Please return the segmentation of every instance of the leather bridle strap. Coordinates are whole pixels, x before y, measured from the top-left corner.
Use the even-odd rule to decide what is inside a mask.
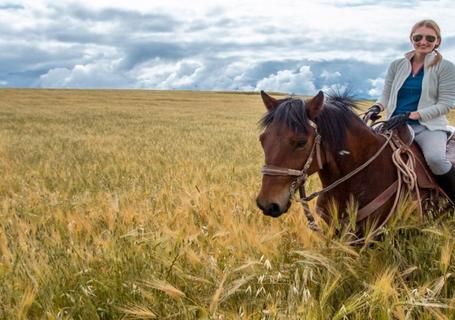
[[[298,177],[304,175],[303,170],[299,170],[284,168],[276,166],[270,165],[266,165],[268,166],[263,166],[261,170],[261,173],[265,175],[278,176],[294,176]]]
[[[312,120],[308,120],[309,123],[314,129],[315,134],[313,143],[310,152],[309,156],[306,161],[304,165],[302,170],[298,170],[286,168],[279,167],[271,165],[266,165],[262,167],[261,172],[263,175],[280,176],[291,176],[296,178],[291,182],[289,192],[291,201],[294,199],[296,190],[299,189],[301,198],[305,193],[304,186],[305,182],[308,177],[308,171],[313,161],[314,154],[316,151],[316,157],[320,171],[322,168],[322,163],[320,143],[321,143],[321,137],[317,129],[317,125]],[[301,202],[304,208],[304,212],[307,218],[310,228],[314,230],[320,230],[316,224],[313,216],[309,208],[307,203]]]
[[[317,126],[312,120],[308,120],[310,125],[314,128],[315,132],[315,137],[311,149],[309,156],[306,161],[304,165],[302,170],[300,170],[285,168],[272,165],[264,165],[261,170],[262,175],[281,176],[294,176],[303,182],[308,176],[307,172],[313,161],[314,154],[316,151],[316,157],[318,164],[319,169],[322,169],[322,161],[320,145],[321,141],[321,137],[317,130]],[[295,186],[298,187],[299,185]]]

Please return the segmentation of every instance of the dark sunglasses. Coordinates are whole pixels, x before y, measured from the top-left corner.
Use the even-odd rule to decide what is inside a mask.
[[[426,41],[430,43],[432,43],[436,41],[436,36],[430,35],[413,34],[412,39],[414,42],[418,42],[422,40],[425,36]]]

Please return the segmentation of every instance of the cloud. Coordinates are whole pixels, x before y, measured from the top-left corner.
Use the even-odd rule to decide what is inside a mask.
[[[0,4],[0,10],[20,10],[25,9],[25,7],[21,5],[11,3],[9,3],[4,4]]]
[[[175,64],[169,63],[160,63],[160,60],[156,60],[152,65],[142,68],[136,73],[135,77],[138,80],[135,86],[142,88],[171,89],[197,89],[199,76],[204,72],[204,67],[198,62],[189,60],[185,61],[181,61]]]
[[[325,85],[320,89],[323,91],[327,93],[333,93],[333,92],[337,93],[344,92],[349,92],[347,93],[351,94],[351,88],[346,85],[334,84],[330,85]]]
[[[95,9],[90,9],[81,5],[75,4],[63,10],[59,5],[53,5],[58,12],[63,12],[67,18],[74,21],[93,22],[115,24],[125,32],[130,32],[139,30],[143,32],[171,32],[176,30],[180,24],[178,18],[170,14],[144,13],[138,10],[128,9],[109,8]]]
[[[384,84],[384,78],[378,78],[374,79],[369,79],[367,80],[371,83],[372,87],[368,92],[371,97],[379,97],[382,93],[383,88]]]
[[[351,0],[341,1],[329,0],[297,2],[290,0],[271,0],[266,7],[258,0],[245,1],[195,0],[188,4],[182,2],[99,0],[95,1],[79,0],[52,2],[48,0],[21,0],[0,5],[0,62],[0,80],[7,82],[1,86],[39,87],[130,88],[192,89],[209,90],[257,90],[261,88],[289,93],[314,94],[317,89],[339,86],[350,88],[360,97],[376,96],[381,89],[379,79],[383,76],[388,64],[410,48],[407,38],[410,26],[421,17],[437,17],[443,30],[442,54],[450,60],[455,59],[455,41],[453,13],[455,5],[447,0],[439,1]]]
[[[326,70],[325,70],[321,73],[320,77],[326,80],[332,80],[339,79],[341,77],[341,73],[337,71],[333,72],[332,73]]]
[[[129,87],[128,85],[129,79],[117,72],[116,63],[109,61],[97,61],[96,63],[83,65],[76,65],[72,68],[57,68],[51,69],[46,73],[40,76],[38,84],[40,87],[57,88],[91,88],[95,87],[100,88],[120,88]]]
[[[316,90],[315,86],[313,82],[314,78],[313,74],[309,66],[302,66],[295,72],[291,70],[283,70],[269,76],[263,79],[258,82],[255,89],[258,90],[275,91],[291,93],[302,94],[313,94]]]

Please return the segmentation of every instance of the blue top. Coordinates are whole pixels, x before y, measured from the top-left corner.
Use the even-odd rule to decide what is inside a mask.
[[[422,88],[422,82],[424,74],[424,68],[422,67],[414,77],[411,73],[405,81],[402,86],[398,92],[397,99],[397,106],[392,116],[407,112],[412,112],[417,110],[418,103],[420,99]],[[418,120],[408,120],[407,123],[412,124],[419,124]]]

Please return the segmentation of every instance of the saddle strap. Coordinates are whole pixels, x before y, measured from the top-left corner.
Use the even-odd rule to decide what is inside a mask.
[[[357,213],[356,222],[359,222],[367,218],[378,209],[388,201],[398,190],[399,185],[399,181],[397,180],[392,184],[378,196],[370,202],[365,206],[358,210]],[[323,211],[320,207],[316,206],[316,210],[319,215],[326,218],[330,218],[330,216]],[[304,212],[308,219],[310,223],[310,225],[314,223],[314,217],[309,218],[308,215],[309,208],[305,209],[304,205]]]
[[[398,189],[398,180],[397,180],[393,183],[377,197],[362,208],[358,210],[357,215],[356,221],[358,222],[363,220],[370,216],[370,215],[382,206],[395,194]]]

